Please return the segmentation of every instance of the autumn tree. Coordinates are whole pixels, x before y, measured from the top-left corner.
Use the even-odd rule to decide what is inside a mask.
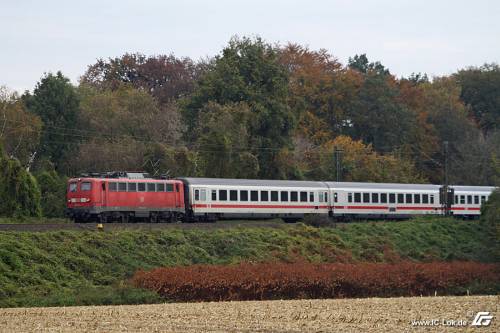
[[[173,55],[146,56],[139,53],[132,54],[128,53],[120,57],[110,58],[107,60],[100,59],[94,64],[89,66],[86,72],[81,79],[81,83],[105,90],[109,89],[113,90],[118,88],[124,83],[129,83],[134,87],[145,91],[149,93],[162,105],[167,104],[190,93],[194,86],[195,81],[199,73],[203,68],[203,63],[197,64],[188,58],[178,58]]]

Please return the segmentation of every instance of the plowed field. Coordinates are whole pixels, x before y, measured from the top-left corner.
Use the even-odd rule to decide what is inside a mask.
[[[29,331],[48,332],[234,332],[363,332],[421,331],[427,330],[439,332],[446,331],[455,332],[466,331],[499,332],[498,319],[500,296],[465,296],[459,297],[370,298],[365,299],[311,300],[277,301],[219,302],[209,303],[181,303],[128,306],[99,306],[56,308],[28,308],[0,309],[0,332],[25,332]],[[489,311],[494,317],[490,325],[479,329],[469,326],[477,311]],[[438,324],[429,328],[412,326],[412,320],[438,320]],[[465,326],[453,327],[444,325],[460,321],[464,322]]]

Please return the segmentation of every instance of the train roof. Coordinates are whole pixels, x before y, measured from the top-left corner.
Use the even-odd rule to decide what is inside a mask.
[[[338,188],[357,189],[361,188],[368,189],[392,189],[399,190],[399,189],[403,190],[407,189],[422,190],[439,190],[440,185],[426,184],[412,184],[390,183],[377,183],[355,182],[327,182],[328,186],[332,188]]]
[[[176,178],[184,181],[190,185],[210,185],[249,186],[264,186],[287,187],[295,187],[318,188],[323,188],[327,189],[325,182],[311,181],[281,180],[271,180],[249,179],[235,179],[211,178],[181,177],[183,178]]]

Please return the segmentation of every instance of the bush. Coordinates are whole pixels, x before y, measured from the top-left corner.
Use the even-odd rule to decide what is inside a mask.
[[[317,227],[327,226],[331,224],[331,221],[329,217],[324,215],[325,214],[307,214],[302,221],[304,224],[312,226]]]
[[[8,158],[4,153],[0,143],[0,216],[14,217],[31,216],[41,216],[40,196],[40,191],[36,180],[29,172],[25,170],[17,159]]]
[[[479,293],[495,293],[499,291],[500,272],[498,264],[486,264],[469,262],[435,263],[421,263],[403,262],[396,264],[368,263],[352,264],[314,264],[302,262],[293,264],[275,263],[252,264],[244,263],[229,266],[209,265],[198,265],[183,267],[158,268],[148,272],[137,271],[132,280],[134,286],[158,292],[164,298],[177,301],[221,301],[312,298],[358,297],[383,297],[432,295],[436,292],[441,295],[446,294],[463,294],[469,286],[474,286]]]

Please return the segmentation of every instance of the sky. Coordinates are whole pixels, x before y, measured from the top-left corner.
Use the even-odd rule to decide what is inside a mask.
[[[189,57],[195,60],[219,54],[232,36],[259,36],[269,43],[298,43],[314,50],[325,49],[343,63],[356,54],[366,53],[370,61],[379,61],[398,77],[407,76],[414,72],[427,73],[430,77],[450,74],[458,69],[500,61],[500,1],[496,0],[332,0],[328,1],[262,0],[243,1],[235,0],[141,0],[87,0],[83,1],[59,0],[0,0],[0,85],[19,92],[33,89],[44,73],[61,71],[75,84],[88,67],[100,58],[118,57],[128,52],[138,52],[148,55],[173,54],[178,57]]]

